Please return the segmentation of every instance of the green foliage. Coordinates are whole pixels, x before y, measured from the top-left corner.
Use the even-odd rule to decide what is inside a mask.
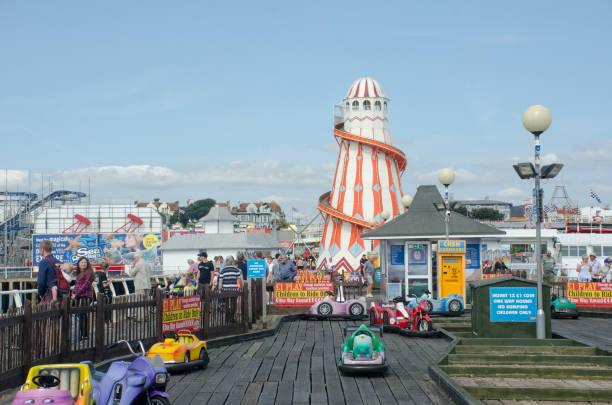
[[[283,229],[288,227],[288,225],[287,221],[283,218],[278,218],[280,219],[275,219],[273,222],[278,228]]]
[[[471,216],[477,219],[481,220],[500,221],[504,219],[504,215],[500,212],[494,209],[490,208],[478,208],[471,211]]]
[[[179,222],[183,227],[187,226],[189,222],[195,223],[201,218],[207,215],[210,210],[216,203],[215,199],[208,198],[206,199],[198,200],[185,207],[181,207],[179,208],[185,212],[183,213],[176,212],[169,218],[169,225],[171,226]]]
[[[457,207],[459,208],[454,208],[453,211],[463,215],[467,217],[469,214],[466,208],[467,207],[461,206]]]

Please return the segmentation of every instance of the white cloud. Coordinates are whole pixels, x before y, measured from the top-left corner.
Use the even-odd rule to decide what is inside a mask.
[[[490,184],[495,182],[499,179],[493,172],[489,171],[481,173],[475,173],[466,169],[455,169],[455,184],[466,185]],[[439,182],[437,176],[438,170],[430,172],[417,172],[412,175],[414,181],[418,184],[438,184]]]
[[[527,196],[527,192],[525,190],[517,188],[512,187],[510,188],[506,188],[498,191],[496,194],[497,195],[504,198],[511,198],[515,199]]]

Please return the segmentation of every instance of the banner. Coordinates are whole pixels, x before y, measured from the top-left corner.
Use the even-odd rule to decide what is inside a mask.
[[[280,306],[309,306],[325,298],[328,291],[333,292],[333,282],[312,283],[297,282],[293,283],[275,283],[275,305]]]
[[[130,264],[134,263],[134,256],[137,252],[141,253],[143,259],[149,263],[160,264],[161,260],[158,248],[161,243],[161,235],[152,233],[144,234],[138,233],[108,234],[84,233],[82,234],[36,234],[32,236],[33,250],[33,262],[36,266],[42,259],[40,252],[40,243],[44,240],[50,240],[53,246],[52,255],[61,263],[70,263],[75,265],[80,257],[85,257],[94,262],[106,261],[109,265]]]
[[[492,278],[507,275],[505,274],[499,274],[496,273],[492,274],[482,274],[482,279],[488,279]]]
[[[612,283],[592,282],[567,282],[567,298],[578,307],[612,307]]]
[[[321,271],[307,270],[297,270],[297,274],[294,280],[297,282],[310,283],[316,283],[327,282],[331,281],[331,275]]]
[[[200,330],[200,317],[201,299],[199,295],[193,296],[177,298],[163,299],[163,313],[162,332],[171,331],[188,330],[192,332]]]

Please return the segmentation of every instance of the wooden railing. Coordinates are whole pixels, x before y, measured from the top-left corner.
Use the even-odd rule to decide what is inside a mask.
[[[132,342],[142,340],[146,347],[162,339],[163,299],[161,289],[153,295],[136,295],[108,298],[98,295],[96,301],[63,299],[61,303],[34,305],[26,299],[23,308],[13,309],[0,316],[0,379],[6,387],[15,386],[23,382],[27,372],[32,365],[57,362],[90,360],[97,361],[125,354],[125,347],[109,347],[122,339]],[[261,315],[261,285],[256,282],[250,292],[247,284],[242,291],[211,291],[209,286],[200,289],[201,303],[201,330],[195,333],[202,339],[248,332],[250,322],[255,322]],[[248,303],[249,293],[253,301],[250,309]]]

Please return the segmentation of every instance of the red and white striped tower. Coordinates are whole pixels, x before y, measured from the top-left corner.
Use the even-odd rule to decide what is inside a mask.
[[[356,80],[349,89],[344,99],[343,117],[335,122],[334,135],[340,149],[331,192],[327,192],[320,197],[318,207],[325,222],[318,268],[326,267],[331,259],[335,268],[347,271],[358,268],[361,256],[371,248],[378,249],[377,241],[372,246],[361,239],[361,235],[364,231],[383,223],[383,217],[394,217],[404,212],[400,179],[406,165],[405,154],[393,146],[388,124],[388,99],[379,83],[374,79],[365,77]]]

